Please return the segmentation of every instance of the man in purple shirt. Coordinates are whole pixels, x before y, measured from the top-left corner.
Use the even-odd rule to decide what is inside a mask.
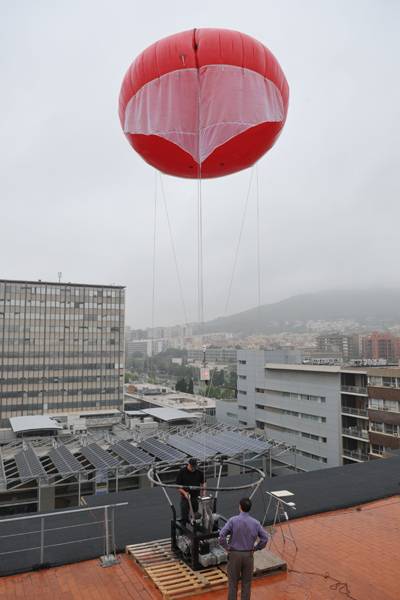
[[[254,561],[253,552],[264,548],[268,541],[268,536],[259,522],[248,514],[252,505],[250,498],[241,498],[239,505],[239,515],[230,518],[220,532],[219,539],[220,544],[229,551],[228,558],[228,583],[229,587],[228,596],[228,600],[237,600],[237,592],[238,582],[241,577],[242,580],[241,593],[241,600],[250,600],[251,589]],[[229,542],[226,540],[229,535]],[[259,542],[256,544],[257,537]]]

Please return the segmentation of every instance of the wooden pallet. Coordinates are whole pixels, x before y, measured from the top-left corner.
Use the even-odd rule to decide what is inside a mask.
[[[135,561],[143,568],[145,569],[150,566],[160,564],[164,564],[170,562],[176,562],[176,558],[171,549],[171,543],[170,539],[161,539],[156,541],[126,546],[126,553],[130,554]]]
[[[227,576],[217,567],[212,567],[198,571],[194,571],[181,561],[177,561],[174,563],[170,563],[147,568],[146,571],[165,599],[174,600],[208,591],[212,591],[227,587]]]
[[[204,592],[225,588],[227,584],[227,575],[216,566],[200,570],[194,571],[182,561],[178,560],[171,551],[169,538],[152,542],[127,546],[126,551],[143,570],[159,590],[165,600],[175,600]]]

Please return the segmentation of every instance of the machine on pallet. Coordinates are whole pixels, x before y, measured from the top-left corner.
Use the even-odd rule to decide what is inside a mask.
[[[172,511],[171,530],[171,548],[174,553],[194,570],[202,569],[227,562],[228,557],[226,551],[219,543],[218,539],[220,529],[227,521],[226,517],[217,513],[217,501],[219,492],[229,492],[252,489],[250,497],[253,497],[265,477],[264,472],[253,466],[246,465],[246,469],[255,472],[258,476],[257,481],[237,486],[225,487],[221,486],[221,476],[224,465],[231,465],[242,466],[241,463],[229,460],[218,460],[219,472],[216,486],[208,488],[208,495],[198,497],[198,512],[194,512],[189,498],[190,514],[190,523],[185,523],[177,516],[176,509],[168,493],[166,488],[179,489],[180,485],[163,482],[161,478],[163,471],[151,468],[148,473],[148,477],[153,484],[162,488]],[[186,486],[190,490],[199,490],[201,486]],[[212,464],[216,461],[208,461]],[[210,492],[215,492],[214,496]]]

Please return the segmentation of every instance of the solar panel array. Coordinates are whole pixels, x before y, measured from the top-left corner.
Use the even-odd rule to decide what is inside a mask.
[[[76,473],[77,471],[82,470],[82,466],[73,454],[63,445],[59,445],[58,447],[54,448],[49,452],[49,456],[52,461],[60,474],[65,475]]]
[[[231,444],[224,444],[219,438],[219,436],[215,436],[208,434],[204,433],[198,433],[193,435],[191,439],[201,444],[205,444],[211,451],[214,451],[214,454],[220,454],[226,456],[232,456],[235,452]]]
[[[30,445],[26,450],[22,450],[22,451],[15,455],[15,461],[17,465],[18,470],[21,481],[26,481],[40,477],[46,476],[46,472],[43,467],[39,459],[36,455]]]
[[[112,450],[117,454],[131,466],[145,466],[149,465],[154,461],[154,457],[144,452],[140,448],[133,446],[129,441],[123,440],[112,446]]]
[[[108,469],[118,467],[120,463],[118,459],[114,457],[100,446],[95,443],[93,443],[81,448],[81,454],[97,469]]]
[[[140,443],[140,448],[147,452],[151,454],[158,459],[162,461],[170,462],[174,462],[187,459],[187,455],[176,448],[161,442],[155,438],[150,438],[145,440]]]
[[[271,446],[267,443],[236,432],[230,431],[225,431],[218,434],[218,438],[220,438],[222,443],[226,444],[230,444],[237,449],[237,452],[246,452],[260,453],[264,452]]]
[[[199,443],[191,438],[180,436],[176,434],[169,436],[168,443],[172,446],[194,458],[201,459],[208,458],[215,455],[216,451],[206,447],[205,445]]]

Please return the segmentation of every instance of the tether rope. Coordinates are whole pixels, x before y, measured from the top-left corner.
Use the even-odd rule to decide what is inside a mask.
[[[161,173],[159,173],[160,184],[163,201],[164,208],[165,210],[168,228],[171,246],[175,266],[176,274],[180,296],[180,299],[185,321],[185,323],[188,323],[188,319],[181,278],[179,266],[177,258],[176,248],[170,220],[167,202],[163,178]]]
[[[259,184],[259,180],[258,163],[255,164],[256,186],[256,243],[257,265],[257,309],[258,324],[257,322],[258,329],[261,333],[261,257],[260,244],[261,246],[260,237],[260,201]]]
[[[251,189],[254,175],[254,167],[252,167],[250,174],[249,181],[246,198],[242,215],[240,230],[235,252],[233,264],[232,271],[228,288],[227,298],[226,299],[224,311],[226,315],[228,310],[231,296],[233,282],[235,274],[238,258],[241,241],[249,202]]]
[[[151,353],[150,358],[151,362],[150,367],[151,374],[153,370],[154,336],[155,308],[156,277],[156,250],[157,228],[157,199],[158,193],[157,176],[157,172],[155,169],[154,174],[154,202],[153,225],[153,250],[152,273],[152,294],[151,317]]]

